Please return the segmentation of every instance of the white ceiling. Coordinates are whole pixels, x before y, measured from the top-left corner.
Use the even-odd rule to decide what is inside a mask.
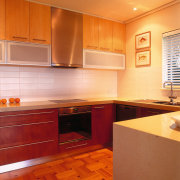
[[[52,6],[57,6],[62,8],[71,10],[97,16],[102,17],[109,19],[115,20],[116,21],[125,22],[136,17],[162,6],[169,3],[175,2],[176,1],[168,0],[29,0],[31,1],[35,1],[51,5]],[[137,11],[133,11],[134,6],[138,9]]]

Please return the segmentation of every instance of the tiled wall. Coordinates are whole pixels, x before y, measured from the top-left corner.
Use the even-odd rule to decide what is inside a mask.
[[[19,97],[24,101],[41,100],[45,100],[55,98],[60,98],[58,99],[67,98],[86,98],[109,97],[117,97],[117,71],[96,70],[76,69],[62,69],[58,68],[24,67],[4,66],[0,66],[0,98]]]

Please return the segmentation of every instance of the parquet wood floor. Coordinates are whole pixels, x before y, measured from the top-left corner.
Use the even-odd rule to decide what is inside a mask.
[[[112,180],[113,162],[113,152],[108,149],[102,149],[100,150],[69,157],[62,159],[57,160],[39,165],[26,168],[2,174],[0,174],[0,180],[80,180],[78,179],[87,180]]]

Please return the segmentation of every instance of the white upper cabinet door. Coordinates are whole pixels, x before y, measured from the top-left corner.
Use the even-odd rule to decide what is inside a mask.
[[[123,54],[107,52],[100,51],[94,50],[90,50],[84,49],[83,54],[83,67],[85,68],[102,69],[112,69],[116,70],[125,69],[125,55]]]
[[[7,42],[6,46],[7,50],[7,64],[24,65],[28,65],[45,66],[51,66],[51,46],[49,45],[44,45],[28,43],[18,42],[13,42],[9,41],[11,42]]]
[[[0,41],[0,64],[4,64],[5,62],[5,42],[4,41]]]

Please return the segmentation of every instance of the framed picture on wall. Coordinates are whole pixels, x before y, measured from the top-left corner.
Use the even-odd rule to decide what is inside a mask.
[[[145,66],[150,66],[151,64],[151,54],[150,50],[146,50],[142,51],[136,52],[135,61],[136,67]]]
[[[144,32],[146,33],[139,34],[135,36],[135,45],[136,49],[140,49],[149,48],[151,47],[151,32],[150,31],[148,32]]]

